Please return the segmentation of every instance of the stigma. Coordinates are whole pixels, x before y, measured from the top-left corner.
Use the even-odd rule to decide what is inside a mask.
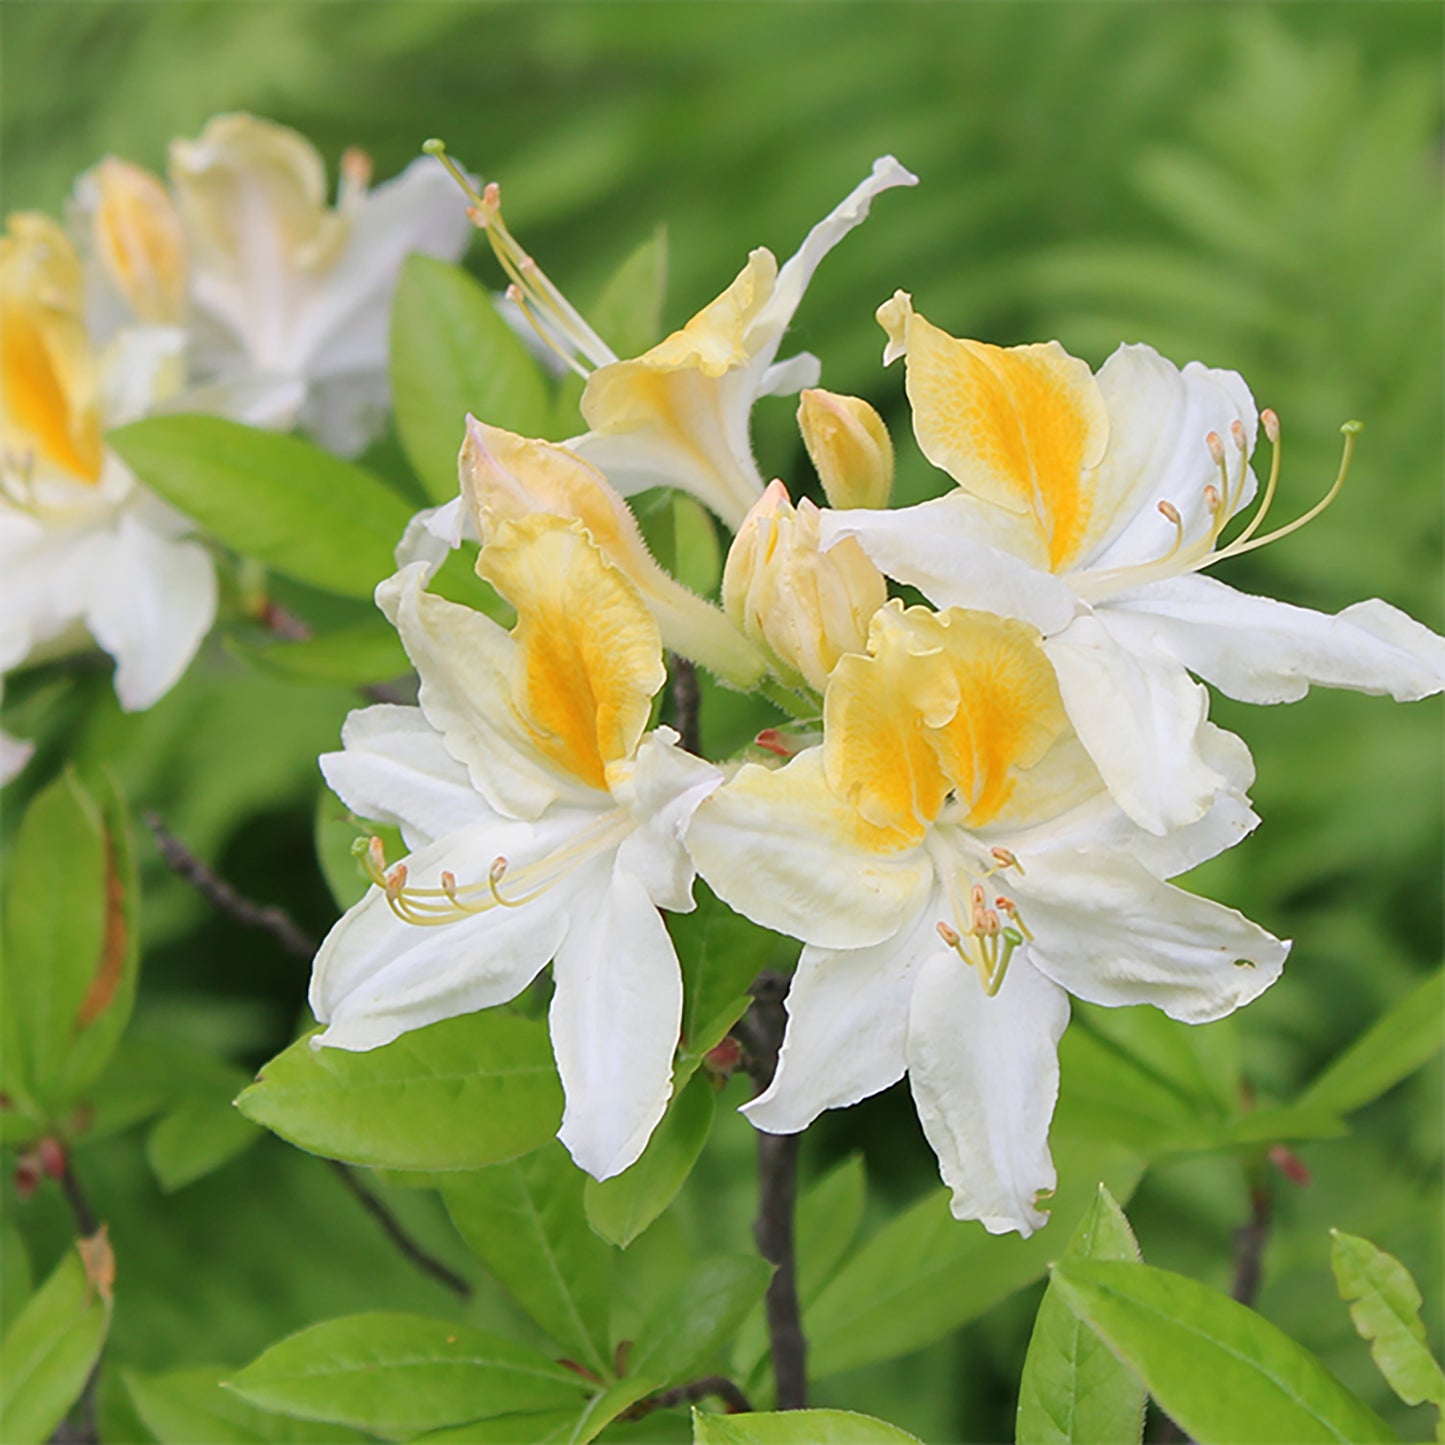
[[[1237,419],[1230,425],[1228,442],[1213,430],[1203,440],[1218,476],[1205,485],[1202,498],[1209,523],[1199,537],[1188,541],[1180,508],[1166,498],[1156,508],[1175,529],[1172,545],[1149,563],[1079,573],[1071,580],[1075,591],[1087,601],[1096,602],[1133,588],[1201,570],[1224,560],[1254,551],[1301,529],[1328,508],[1343,489],[1362,424],[1353,420],[1340,427],[1344,439],[1339,467],[1332,485],[1318,502],[1295,520],[1258,536],[1276,496],[1282,459],[1281,430],[1277,413],[1265,408],[1259,418],[1272,449],[1270,473],[1253,516],[1237,536],[1221,546],[1223,534],[1232,520],[1244,510],[1249,477],[1249,439],[1243,423]]]

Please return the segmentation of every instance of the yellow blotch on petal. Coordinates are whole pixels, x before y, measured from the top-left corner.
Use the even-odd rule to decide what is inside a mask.
[[[983,612],[953,609],[937,614],[911,608],[919,632],[936,638],[945,663],[957,686],[961,703],[950,721],[927,734],[961,812],[960,823],[975,829],[994,820],[1014,794],[1017,778],[1037,766],[1069,726],[1054,671],[1043,650],[1039,633],[1029,624]]]
[[[517,662],[512,684],[513,704],[540,751],[560,768],[600,791],[608,787],[608,765],[632,758],[649,718],[652,698],[666,679],[657,624],[634,586],[597,548],[580,522],[545,514],[503,523],[479,554],[478,571],[517,609]]]
[[[1093,477],[1108,442],[1108,410],[1088,365],[1052,342],[1009,348],[954,338],[916,314],[902,292],[880,309],[879,318],[891,338],[885,357],[907,354],[907,385],[918,443],[925,455],[970,493],[1015,513],[1032,515],[1052,571],[1062,571],[1079,555],[1089,537],[1094,503]]]
[[[98,366],[83,320],[83,274],[80,261],[60,226],[38,213],[17,213],[9,219],[7,232],[0,240],[0,423],[4,451],[11,460],[27,458],[60,469],[74,479],[92,484],[101,476],[103,457],[98,401]]]
[[[163,183],[149,171],[114,157],[106,157],[86,179],[93,183],[93,208],[90,216],[95,252],[115,288],[140,320],[158,325],[179,322],[185,310],[188,281],[187,246],[178,213]]]

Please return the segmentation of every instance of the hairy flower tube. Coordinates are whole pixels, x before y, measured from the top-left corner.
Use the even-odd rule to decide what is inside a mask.
[[[239,414],[261,424],[288,426],[298,421],[336,452],[354,455],[370,440],[386,410],[389,311],[403,262],[412,251],[455,260],[467,246],[468,226],[456,212],[445,171],[432,159],[417,160],[399,176],[371,190],[371,160],[355,149],[343,157],[336,204],[326,205],[324,162],[309,141],[291,129],[243,113],[210,119],[197,139],[172,142],[169,169],[192,252],[192,301],[198,316],[194,364],[208,410]]]
[[[1148,1003],[1187,1023],[1215,1020],[1255,997],[1277,978],[1289,947],[1237,913],[1161,881],[1236,843],[1257,822],[1243,794],[1252,774],[1247,751],[1230,735],[1208,728],[1202,743],[1227,782],[1195,825],[1160,839],[1139,829],[1114,804],[1069,725],[1052,667],[1032,626],[983,612],[904,608],[895,600],[874,614],[866,654],[846,654],[834,667],[824,700],[824,741],[777,769],[748,764],[696,811],[686,839],[699,872],[724,900],[751,919],[805,942],[787,1002],[789,1021],[775,1080],[744,1112],[766,1132],[796,1133],[824,1110],[854,1103],[908,1075],[919,1116],[961,1219],[980,1219],[989,1231],[1030,1233],[1046,1219],[1040,1202],[1056,1185],[1047,1139],[1058,1086],[1057,1042],[1068,1020],[1068,993],[1104,1006]]]
[[[64,648],[87,633],[116,660],[115,689],[124,709],[148,708],[175,683],[212,623],[216,592],[213,566],[205,548],[187,538],[187,521],[143,488],[103,440],[105,430],[143,414],[177,388],[183,337],[175,328],[132,325],[115,332],[102,348],[89,331],[83,265],[63,230],[43,214],[16,213],[0,241],[0,574],[4,580],[4,607],[0,611],[0,675],[45,651]],[[7,767],[23,761],[23,751],[9,750]]]
[[[1227,543],[1224,529],[1256,500],[1257,482],[1249,463],[1260,418],[1240,376],[1192,362],[1181,371],[1145,345],[1121,346],[1096,375],[1056,343],[1006,349],[951,337],[918,315],[902,291],[878,312],[889,338],[884,361],[907,355],[907,386],[919,448],[959,486],[943,498],[899,511],[840,512],[825,523],[824,542],[855,536],[886,575],[914,585],[939,606],[977,607],[1028,620],[1042,631],[1071,723],[1122,806],[1141,825],[1159,834],[1201,817],[1222,780],[1203,747],[1207,695],[1191,673],[1243,702],[1274,703],[1300,698],[1313,683],[1414,700],[1445,689],[1445,640],[1380,599],[1360,602],[1334,616],[1239,592],[1202,571],[1285,536],[1328,505],[1345,474],[1316,507],[1286,526],[1265,530],[1278,482],[1278,420],[1266,410],[1262,421],[1275,448],[1272,472],[1252,519]]]
[[[646,730],[653,696],[665,678],[658,625],[632,581],[601,552],[580,522],[542,514],[500,523],[480,553],[478,569],[518,611],[510,633],[482,614],[427,594],[425,563],[412,563],[378,589],[378,601],[398,630],[420,677],[420,707],[375,706],[349,716],[343,750],[321,759],[327,782],[358,815],[400,827],[411,854],[392,866],[373,858],[374,888],[331,929],[314,963],[310,1005],[326,1028],[315,1043],[352,1050],[374,1049],[413,1028],[512,999],[552,960],[555,986],[549,1024],[567,1104],[559,1135],[580,1166],[601,1179],[623,1170],[638,1157],[666,1107],[681,1021],[682,987],[678,961],[657,909],[690,910],[693,867],[680,839],[689,816],[723,774],[680,749],[670,728]]]
[[[765,486],[751,451],[750,416],[758,397],[790,394],[817,382],[819,362],[806,352],[778,363],[777,351],[818,265],[839,241],[867,217],[872,200],[885,190],[918,182],[892,155],[876,160],[870,173],[805,239],[800,249],[780,268],[771,250],[758,247],[729,287],[679,329],[636,358],[619,359],[515,240],[502,218],[500,188],[493,182],[478,196],[459,167],[452,172],[474,200],[469,213],[486,234],[511,283],[508,293],[547,345],[587,382],[579,406],[589,429],[565,445],[600,469],[623,496],[658,485],[676,486],[694,495],[735,529]],[[433,154],[445,154],[439,142],[430,142]]]

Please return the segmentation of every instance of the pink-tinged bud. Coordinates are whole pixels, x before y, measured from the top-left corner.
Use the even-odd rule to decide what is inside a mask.
[[[742,1063],[742,1047],[738,1040],[731,1035],[727,1035],[719,1044],[705,1054],[703,1058],[703,1066],[709,1073],[722,1080],[731,1076]]]
[[[822,483],[829,504],[836,509],[887,507],[894,476],[894,451],[886,427],[876,410],[864,400],[816,388],[802,391],[797,417],[804,442]]]
[[[779,730],[774,728],[768,728],[759,732],[755,739],[755,745],[764,750],[786,760],[793,755]]]
[[[1294,1153],[1283,1144],[1276,1144],[1269,1147],[1268,1156],[1271,1162],[1294,1184],[1301,1187],[1308,1187],[1312,1182],[1312,1175],[1307,1165]]]
[[[57,1181],[65,1175],[67,1167],[67,1157],[65,1148],[59,1140],[50,1134],[38,1141],[35,1152],[40,1169],[48,1177]]]
[[[781,481],[773,481],[745,518],[729,552],[722,582],[722,605],[735,627],[770,654],[780,678],[792,685],[803,684],[821,693],[834,666],[844,653],[865,653],[870,618],[888,600],[885,581],[855,538],[846,538],[825,553],[819,548],[819,509],[806,498],[794,508]]]

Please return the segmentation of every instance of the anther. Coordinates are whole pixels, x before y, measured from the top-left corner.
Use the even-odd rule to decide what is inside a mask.
[[[376,835],[372,835],[368,841],[367,848],[369,859],[378,872],[384,873],[386,866],[385,848],[382,839]]]
[[[980,931],[990,936],[999,934],[1001,924],[998,914],[993,908],[982,910]]]
[[[1211,430],[1206,436],[1205,440],[1211,456],[1216,466],[1223,466],[1225,459],[1225,453],[1222,440],[1217,432]]]
[[[1182,525],[1181,515],[1176,507],[1170,502],[1162,499],[1157,505],[1159,512],[1176,527]]]
[[[954,949],[958,949],[961,943],[961,935],[946,922],[940,920],[936,925],[937,932],[946,945]]]
[[[384,887],[388,900],[393,903],[400,899],[406,887],[408,876],[408,869],[404,863],[399,863],[385,876]]]
[[[440,887],[449,901],[455,905],[460,906],[457,896],[457,887],[455,875],[449,870],[444,870],[440,875]]]
[[[1212,514],[1218,512],[1222,504],[1222,497],[1219,489],[1212,484],[1207,484],[1204,489],[1204,499],[1207,510]]]
[[[1235,419],[1231,424],[1230,430],[1234,441],[1241,453],[1246,453],[1248,448],[1246,431],[1241,420]]]
[[[1271,445],[1278,445],[1280,430],[1279,418],[1273,409],[1267,408],[1260,412],[1260,420]]]
[[[993,846],[990,851],[1000,868],[1014,868],[1022,875],[1024,871],[1015,854],[1007,848],[999,846]]]
[[[359,191],[365,191],[370,184],[374,168],[371,156],[364,150],[358,147],[349,147],[343,154],[340,164],[340,170],[345,185]]]

